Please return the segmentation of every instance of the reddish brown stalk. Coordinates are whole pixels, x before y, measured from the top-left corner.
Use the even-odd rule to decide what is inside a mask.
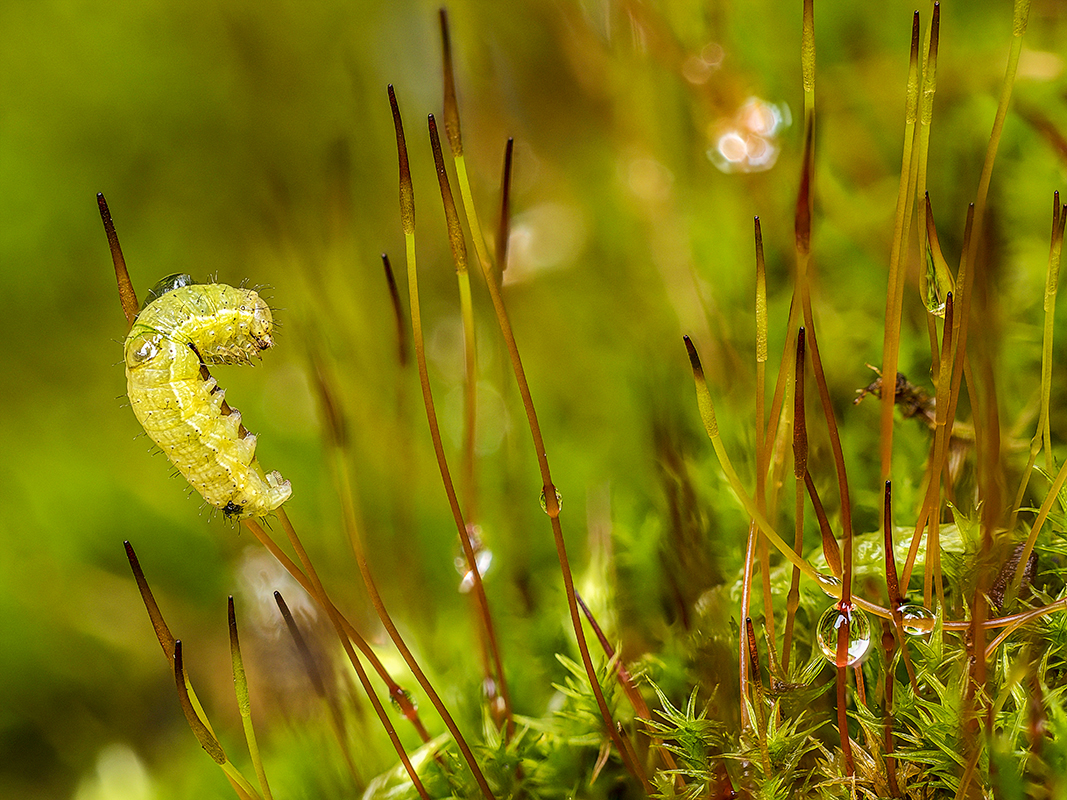
[[[487,260],[480,260],[501,333],[505,341],[530,430],[542,483],[542,493],[552,529],[576,641],[588,679],[608,734],[631,774],[640,781],[646,793],[652,794],[654,789],[639,762],[632,761],[620,737],[598,680],[583,628],[560,519],[560,510],[556,488],[551,476],[546,449],[530,390],[500,287],[493,273],[492,264]],[[398,143],[402,143],[402,135],[398,133]],[[394,120],[399,118],[398,112],[394,112]]]
[[[186,679],[181,659],[180,642],[174,638],[165,622],[149,587],[136,555],[129,541],[125,541],[124,545],[129,563],[159,642],[169,665],[175,671],[179,700],[191,729],[201,745],[222,768],[227,779],[239,797],[245,800],[259,800],[259,796],[228,760],[216,738],[205,713]]]
[[[481,631],[485,638],[485,646],[492,658],[497,688],[503,703],[507,738],[513,731],[510,695],[488,602],[469,531],[463,515],[447,463],[430,385],[423,340],[416,279],[409,275],[409,296],[411,307],[414,343],[422,393],[432,440],[442,480],[473,583],[474,595],[481,620]],[[459,223],[445,171],[436,125],[431,114],[429,118],[430,136],[449,228],[449,236],[458,270],[466,271],[466,252]],[[403,142],[402,123],[394,95],[390,93],[399,144]],[[469,442],[468,453],[473,454],[473,442]],[[473,423],[468,432],[473,437]]]
[[[477,426],[477,354],[466,245],[445,166],[435,119],[431,113],[428,118],[430,139],[443,203],[449,241],[457,274],[464,333],[464,391],[463,440],[460,481],[463,491],[467,523],[459,534],[461,540],[465,539],[472,545],[463,547],[465,556],[474,555],[470,527],[477,518],[475,508],[476,491],[475,480],[475,450]],[[492,650],[492,645],[484,640],[485,629],[493,627],[490,618],[482,616],[483,649]],[[477,582],[480,575],[476,564],[468,560],[468,567]],[[439,462],[442,469],[448,470],[443,462]],[[501,673],[497,680],[504,681]],[[439,459],[444,457],[442,449]]]
[[[365,557],[356,522],[350,482],[348,478],[347,465],[338,449],[335,460],[345,526],[350,538],[358,566],[372,604],[391,639],[410,670],[452,735],[475,779],[487,800],[494,800],[492,793],[470,748],[451,715],[396,627],[384,604]],[[318,592],[325,599],[324,606],[330,605],[322,585],[292,524],[283,508],[279,508],[276,513],[289,541]]]
[[[907,89],[906,118],[902,162],[895,217],[894,235],[891,250],[885,313],[882,372],[885,381],[894,382],[897,374],[905,271],[905,261],[914,199],[915,164],[912,157],[915,134],[919,89],[918,75],[920,35],[919,13],[915,10],[913,19]],[[891,474],[891,465],[895,392],[883,390],[880,411],[880,447],[881,481],[889,480]]]
[[[822,541],[824,557],[833,576],[840,578],[842,573],[840,553],[837,541],[833,533],[813,480],[809,471],[805,471],[804,478],[805,485],[819,524]]]
[[[635,715],[640,719],[647,722],[652,719],[651,712],[640,693],[633,678],[620,659],[615,660],[615,670],[619,683],[635,711]],[[577,601],[584,615],[594,632],[609,662],[615,658],[615,651],[592,613],[582,598],[580,594],[576,594]],[[677,765],[671,753],[663,747],[660,739],[652,738],[653,743],[668,769],[677,770]],[[676,775],[676,785],[680,788],[685,786],[684,778],[680,775]]]
[[[960,266],[958,271],[956,284],[958,293],[956,299],[957,308],[954,313],[952,338],[953,344],[953,353],[952,378],[949,397],[949,406],[946,421],[946,430],[951,431],[954,422],[959,399],[959,391],[967,363],[966,348],[969,323],[974,272],[974,266],[968,256],[971,240],[978,234],[975,225],[975,207],[973,203],[968,206],[961,252]],[[942,458],[947,463],[947,454],[950,437],[944,437],[942,447],[945,454]],[[972,396],[972,405],[977,403],[977,398]],[[977,417],[972,407],[972,417]]]
[[[98,193],[97,198],[99,210],[109,245],[113,261],[121,306],[128,324],[127,329],[131,328],[139,310],[139,306],[134,287],[130,278],[109,208],[103,193]]]
[[[807,473],[808,446],[804,400],[805,359],[805,330],[803,326],[798,330],[794,374],[794,411],[793,436],[795,499],[794,522],[795,533],[794,550],[798,555],[803,555],[804,498],[805,485],[804,477]],[[800,570],[795,565],[792,570],[790,587],[787,597],[787,608],[782,657],[782,669],[787,675],[790,670],[790,657],[795,616],[799,603]]]
[[[173,661],[175,639],[165,621],[151,591],[146,578],[131,543],[127,539],[124,543],[125,551],[144,604],[163,652],[168,661]]]
[[[315,693],[327,708],[332,729],[355,786],[362,790],[366,786],[359,774],[352,757],[345,733],[345,724],[337,699],[328,691],[322,672],[290,610],[279,591],[274,591],[274,598],[299,655],[302,665]]]
[[[651,713],[632,677],[620,658],[615,663],[615,670],[620,684],[639,718],[646,720],[651,720]],[[579,593],[575,595],[582,612],[600,643],[603,650],[609,661],[615,658],[615,651],[598,623]]]
[[[390,295],[390,299],[394,314],[397,331],[398,359],[401,369],[407,365],[409,358],[409,348],[407,340],[407,328],[397,285],[388,255],[382,252],[381,257]]]
[[[892,620],[897,636],[902,643],[906,641],[903,629],[903,616],[901,610],[904,602],[900,590],[895,561],[892,516],[892,498],[891,481],[886,481],[884,486],[883,513],[884,552],[889,608],[892,614]],[[901,646],[902,653],[913,692],[918,696],[918,688],[915,671],[906,646]],[[886,676],[887,683],[892,680],[892,674]]]
[[[767,491],[767,502],[768,514],[773,516],[777,511],[777,488],[782,483],[781,474],[785,467],[784,454],[786,446],[785,440],[789,433],[792,407],[787,398],[791,385],[790,379],[793,360],[789,355],[795,352],[794,332],[797,328],[797,321],[801,313],[797,290],[794,286],[786,328],[787,332],[767,422],[765,443],[767,448],[767,464],[765,484],[769,484]]]
[[[940,452],[934,455],[937,463],[943,465],[941,469],[947,469],[949,444],[959,398],[959,391],[966,361],[966,342],[973,270],[969,270],[966,256],[967,245],[973,233],[974,207],[972,203],[968,209],[960,266],[957,276],[954,308],[948,340],[953,351],[950,369],[951,380],[945,403],[940,403],[944,387],[938,386],[938,403],[946,408]],[[908,585],[926,520],[923,515],[931,515],[937,511],[937,504],[927,499],[909,547],[909,553],[901,577],[901,585]],[[946,365],[942,363],[941,374],[945,374]],[[952,484],[946,481],[946,492]],[[933,554],[933,558],[938,558],[939,554]],[[943,354],[942,361],[947,357]]]
[[[804,160],[796,208],[795,238],[797,257],[797,280],[806,329],[809,340],[813,373],[827,425],[839,487],[843,533],[844,562],[842,572],[842,603],[846,606],[851,606],[852,578],[852,530],[851,507],[843,452],[819,351],[811,304],[808,274],[811,258],[811,224],[812,184],[814,169],[813,121],[809,119],[805,137]]]

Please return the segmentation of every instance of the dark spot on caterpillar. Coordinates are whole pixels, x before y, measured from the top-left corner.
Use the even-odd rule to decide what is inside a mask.
[[[142,305],[142,309],[169,292],[187,286],[196,285],[197,282],[193,279],[191,275],[184,273],[175,273],[164,278],[157,282],[149,291],[146,296]]]
[[[242,506],[230,501],[226,505],[223,509],[223,512],[227,519],[233,520],[240,519],[244,510]]]

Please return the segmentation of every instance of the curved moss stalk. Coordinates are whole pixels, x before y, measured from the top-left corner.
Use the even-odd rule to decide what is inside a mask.
[[[1013,505],[1008,530],[1014,532],[1017,519],[1036,459],[1041,449],[1045,450],[1047,473],[1051,474],[1053,470],[1049,415],[1050,411],[1051,380],[1055,304],[1058,291],[1059,272],[1064,234],[1064,223],[1067,218],[1067,205],[1061,209],[1059,191],[1054,192],[1052,229],[1049,259],[1047,269],[1044,296],[1044,322],[1042,348],[1042,381],[1037,429],[1030,443],[1028,462],[1023,472]]]
[[[445,462],[428,380],[418,294],[418,280],[416,262],[414,197],[403,126],[394,90],[390,84],[388,91],[394,124],[398,153],[400,205],[402,228],[405,236],[410,310],[412,320],[413,340],[427,414],[438,462],[456,521],[476,586],[481,587],[480,575]],[[383,624],[455,739],[483,795],[490,800],[493,794],[470,749],[451,716],[424,675],[386,612],[368,568],[351,504],[351,492],[342,492],[346,524],[363,577]],[[348,485],[347,465],[343,459],[337,459],[343,488]]]
[[[510,696],[497,637],[472,541],[470,517],[465,521],[448,468],[428,376],[421,322],[421,314],[414,260],[409,263],[409,299],[418,369],[431,436],[441,475],[473,583],[473,591],[480,619],[479,630],[484,650],[492,661],[492,669],[487,677],[495,676],[497,689],[503,704],[503,716],[505,723],[505,739],[510,739],[514,729]],[[476,358],[474,346],[474,325],[466,251],[461,228],[444,164],[440,142],[434,117],[430,114],[428,121],[431,144],[440,186],[450,241],[460,283],[460,294],[466,345],[466,396],[464,469],[468,482],[467,515],[472,513],[474,494],[474,440],[476,373]],[[394,105],[397,121],[400,114]]]
[[[446,129],[456,169],[462,203],[474,246],[489,290],[500,329],[506,344],[531,432],[542,480],[542,490],[553,531],[572,623],[583,664],[608,734],[627,768],[642,784],[647,793],[652,794],[653,788],[639,762],[633,759],[616,726],[597,678],[582,625],[559,516],[560,511],[555,487],[552,481],[542,435],[508,315],[503,301],[499,276],[489,255],[475,208],[463,154],[458,105],[456,100],[446,13],[442,8],[440,16],[444,49],[445,93],[445,115]],[[414,218],[410,213],[410,236],[406,222],[405,227],[410,263],[414,263],[414,246],[413,242]],[[402,142],[402,134],[398,128],[398,147]],[[402,218],[407,219],[409,214],[402,210]]]
[[[931,222],[929,205],[921,201],[927,195],[927,172],[934,97],[936,90],[936,80],[940,22],[940,4],[935,0],[924,43],[925,47],[922,65],[922,82],[920,96],[917,163],[915,197],[919,200],[918,213],[918,236],[921,265],[919,271],[919,290],[921,300],[930,313],[926,317],[934,374],[938,372],[939,364],[936,331],[936,317],[940,314],[939,307],[944,301],[945,292],[951,290],[951,276],[944,264],[944,260],[933,258],[928,235],[929,226]]]
[[[919,46],[920,36],[919,15],[917,10],[913,16],[909,67],[907,83],[904,142],[889,269],[885,316],[882,370],[883,381],[890,387],[895,386],[898,364],[905,269],[904,260],[907,254],[907,245],[914,202],[914,185],[917,162],[914,157],[915,134],[919,100]],[[881,394],[880,421],[880,445],[881,483],[890,479],[892,463],[893,419],[896,392],[889,388],[884,388]]]

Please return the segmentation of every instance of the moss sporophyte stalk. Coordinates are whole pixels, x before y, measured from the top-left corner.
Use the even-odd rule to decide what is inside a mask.
[[[977,186],[967,188],[959,235],[935,224],[936,81],[942,19],[939,3],[912,17],[897,201],[888,242],[882,354],[876,377],[849,406],[834,373],[856,368],[828,338],[848,331],[825,310],[838,285],[820,282],[820,126],[814,0],[803,0],[799,32],[803,99],[797,179],[783,177],[785,107],[749,98],[723,118],[754,125],[776,111],[762,144],[717,130],[715,163],[739,182],[774,166],[792,201],[791,219],[755,219],[752,353],[705,328],[689,332],[659,358],[674,380],[690,372],[697,397],[681,406],[685,436],[653,426],[665,500],[640,532],[612,530],[612,513],[588,499],[585,513],[592,569],[582,548],[582,503],[548,465],[559,413],[543,428],[520,349],[537,348],[537,331],[511,323],[512,166],[522,158],[507,140],[500,198],[479,198],[487,177],[468,173],[448,17],[440,13],[446,160],[434,114],[426,123],[458,294],[456,404],[439,406],[441,367],[431,364],[416,255],[415,179],[401,110],[404,93],[390,85],[380,100],[392,117],[399,193],[396,234],[404,236],[408,308],[384,254],[398,386],[410,375],[409,341],[428,427],[410,448],[405,427],[395,429],[397,453],[432,448],[470,612],[462,654],[444,668],[433,651],[442,642],[420,634],[382,568],[356,495],[364,473],[347,376],[310,333],[307,379],[319,402],[326,466],[340,510],[336,530],[346,536],[375,625],[345,585],[326,587],[296,528],[317,530],[308,481],[261,469],[255,441],[208,371],[217,364],[245,363],[274,345],[274,313],[255,291],[178,276],[165,279],[141,309],[105,201],[99,198],[129,332],[125,351],[131,405],[139,422],[198,493],[260,542],[294,582],[272,596],[303,676],[324,713],[305,719],[329,732],[329,751],[319,756],[341,775],[331,796],[369,799],[628,797],[1056,797],[1067,793],[1067,533],[1067,471],[1055,403],[1054,314],[1067,209],[1055,192],[1045,278],[1033,284],[1044,318],[1012,320],[1042,331],[1039,390],[1019,421],[1006,422],[995,343],[984,326],[997,296],[990,200],[994,163],[1009,115],[1030,5],[1020,0],[1004,25],[1007,65]],[[170,632],[131,544],[127,555],[191,731],[240,798],[272,798],[268,778],[278,769],[295,795],[287,751],[264,734],[237,627],[245,610],[228,598],[233,681],[254,780],[233,759],[232,731],[214,729],[189,677],[198,654]],[[523,420],[524,490],[497,479],[478,447],[480,383],[493,383],[513,425]],[[676,66],[678,80],[702,87],[723,59],[707,48],[677,59],[669,18],[631,9],[628,21],[651,52]],[[769,281],[771,240],[791,242],[792,294]],[[292,602],[297,583],[326,634],[316,633]],[[551,547],[554,587],[529,580]],[[627,577],[649,574],[654,561],[661,584],[626,585]],[[428,590],[411,608],[455,603]],[[443,426],[439,409],[455,405],[459,424]],[[528,613],[552,591],[550,615]],[[478,217],[490,206],[501,213],[487,228]],[[467,243],[482,277],[471,284]],[[1017,446],[1020,431],[1037,423],[1032,439]],[[702,424],[711,446],[690,435]],[[901,19],[901,70],[908,29]]]

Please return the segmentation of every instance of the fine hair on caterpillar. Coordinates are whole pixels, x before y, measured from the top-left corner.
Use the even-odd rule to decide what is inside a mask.
[[[216,283],[198,284],[186,273],[165,277],[150,291],[125,340],[124,349],[129,403],[148,436],[161,448],[175,467],[211,506],[221,509],[229,519],[265,516],[283,504],[291,496],[291,484],[276,471],[264,472],[255,459],[257,437],[242,427],[240,412],[233,408],[223,414],[225,392],[207,372],[206,365],[249,363],[272,345],[273,317],[267,304],[255,290]]]

